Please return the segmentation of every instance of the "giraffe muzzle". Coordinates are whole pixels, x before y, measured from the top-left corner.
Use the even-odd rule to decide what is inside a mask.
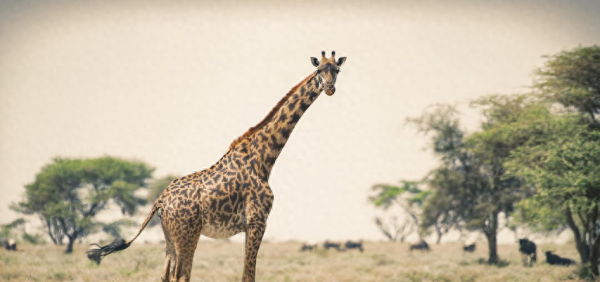
[[[335,86],[331,85],[333,86],[327,87],[326,86],[325,92],[328,96],[332,96],[335,92],[336,90]]]

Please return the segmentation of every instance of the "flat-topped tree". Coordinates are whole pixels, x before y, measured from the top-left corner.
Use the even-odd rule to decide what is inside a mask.
[[[110,223],[105,223],[94,220],[96,215],[111,203],[118,205],[124,214],[133,215],[139,206],[146,203],[145,199],[136,196],[135,191],[145,186],[145,181],[150,178],[154,169],[142,162],[132,161],[109,157],[103,157],[94,159],[77,159],[55,158],[52,163],[43,167],[41,172],[37,174],[34,182],[27,185],[24,200],[11,207],[18,212],[39,216],[46,228],[47,232],[53,243],[62,245],[65,238],[68,239],[66,253],[72,253],[74,241],[100,229],[112,235],[119,235],[119,226],[126,222],[120,221]]]
[[[335,82],[341,66],[345,61],[345,56],[335,61],[335,53],[328,59],[323,51],[321,60],[311,58],[312,63],[317,69],[284,96],[260,123],[250,129],[231,144],[228,152],[217,162],[209,168],[174,180],[156,200],[150,213],[138,233],[130,241],[118,240],[97,250],[90,251],[90,256],[99,258],[128,247],[143,230],[155,212],[159,214],[165,237],[166,247],[166,260],[161,281],[189,281],[194,254],[200,234],[213,238],[227,238],[242,232],[246,232],[245,249],[245,262],[243,278],[245,282],[255,281],[256,258],[266,227],[266,222],[273,203],[273,193],[268,182],[274,164],[300,118],[323,91],[328,95],[335,94]]]

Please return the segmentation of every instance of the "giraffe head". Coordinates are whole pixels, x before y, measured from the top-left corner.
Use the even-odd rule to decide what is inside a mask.
[[[326,58],[325,51],[322,51],[322,57],[320,62],[316,57],[311,57],[311,62],[317,69],[316,75],[326,94],[330,96],[335,93],[335,84],[337,76],[340,71],[340,67],[343,65],[346,60],[346,57],[340,57],[336,62],[335,57],[335,51],[332,51],[332,55],[330,58]]]

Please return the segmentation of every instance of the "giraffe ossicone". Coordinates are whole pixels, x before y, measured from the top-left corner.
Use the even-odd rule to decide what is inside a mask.
[[[155,213],[159,215],[165,238],[166,248],[166,258],[161,281],[190,281],[193,257],[201,234],[211,238],[227,238],[242,232],[246,232],[245,249],[245,263],[242,281],[246,282],[255,281],[256,263],[257,254],[266,228],[267,219],[272,207],[274,196],[268,182],[274,164],[299,120],[323,90],[328,95],[334,95],[337,76],[346,59],[342,57],[335,61],[335,52],[327,59],[323,50],[321,61],[311,56],[311,62],[317,69],[287,93],[267,115],[264,119],[233,142],[225,155],[210,168],[181,177],[169,184],[155,202],[150,213],[135,236],[129,241],[119,239],[108,245],[87,251],[88,257],[99,262],[101,258],[111,253],[126,249],[139,235]]]

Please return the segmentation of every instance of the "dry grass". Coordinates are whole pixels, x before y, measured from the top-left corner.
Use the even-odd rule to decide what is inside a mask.
[[[408,281],[579,281],[576,274],[578,267],[553,267],[546,264],[541,250],[548,248],[573,259],[578,257],[572,246],[541,246],[538,250],[538,264],[531,268],[522,267],[516,245],[504,245],[499,247],[499,254],[506,264],[501,267],[489,266],[480,262],[486,255],[485,245],[478,244],[478,250],[471,254],[462,252],[461,245],[455,244],[433,245],[430,253],[408,252],[408,244],[392,243],[366,243],[364,254],[357,251],[340,252],[319,250],[311,253],[299,253],[300,243],[264,243],[259,254],[257,281],[304,281],[308,282],[321,281],[363,281],[367,282]],[[163,267],[164,257],[164,245],[136,243],[126,251],[108,256],[100,266],[92,265],[85,256],[86,246],[77,246],[73,255],[66,255],[62,253],[63,248],[50,245],[42,246],[24,246],[22,252],[14,252],[0,251],[0,281],[158,281]],[[241,281],[243,262],[243,245],[238,243],[204,241],[200,243],[195,257],[192,281],[220,282],[225,281]]]

